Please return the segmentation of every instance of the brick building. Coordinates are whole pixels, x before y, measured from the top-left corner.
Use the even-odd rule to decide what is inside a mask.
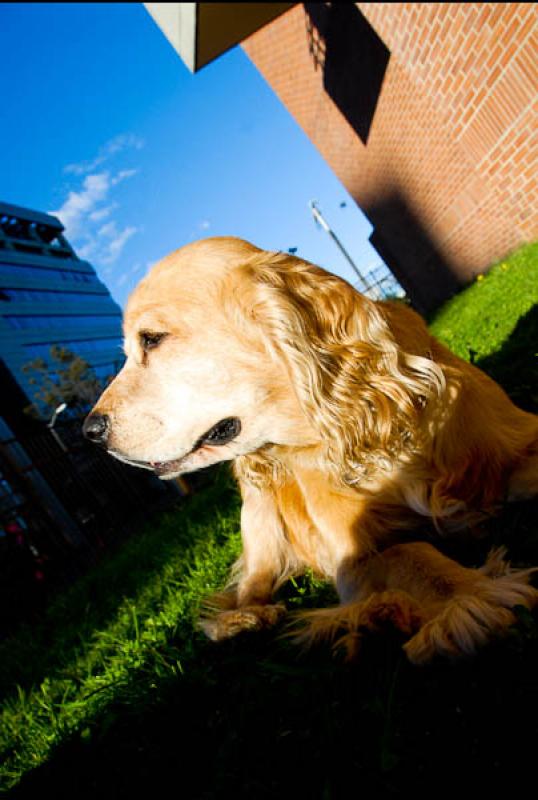
[[[195,42],[204,42],[208,57],[197,60],[195,43],[190,67],[195,70],[237,41],[306,133],[375,227],[371,240],[420,310],[434,308],[460,285],[521,244],[538,238],[538,5],[529,3],[391,3],[221,4],[165,4],[169,6],[196,6],[198,17],[192,22]],[[245,36],[245,7],[267,8],[267,19],[253,23]],[[222,19],[228,13],[227,27],[221,19],[212,26],[222,38],[226,29],[229,40],[207,47],[213,35],[210,17],[217,5]],[[182,47],[158,17],[160,4],[146,4],[184,60]],[[233,38],[233,18],[243,20]]]

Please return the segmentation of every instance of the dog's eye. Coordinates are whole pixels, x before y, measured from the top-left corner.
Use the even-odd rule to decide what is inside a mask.
[[[147,331],[143,331],[139,333],[140,346],[141,345],[143,351],[146,352],[157,347],[168,334],[164,333],[156,333]]]

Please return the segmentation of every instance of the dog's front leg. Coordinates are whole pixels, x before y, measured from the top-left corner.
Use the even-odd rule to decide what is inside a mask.
[[[207,615],[199,622],[202,629],[210,639],[217,641],[230,638],[245,630],[260,630],[274,625],[285,613],[285,607],[281,604],[271,604],[274,587],[290,570],[290,549],[285,536],[283,524],[273,495],[269,489],[259,489],[249,484],[241,483],[243,502],[241,514],[241,529],[243,545],[243,552],[233,571],[231,584],[228,589],[210,598],[206,603]]]

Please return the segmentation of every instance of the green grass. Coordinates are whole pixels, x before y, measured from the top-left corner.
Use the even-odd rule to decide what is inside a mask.
[[[494,266],[486,275],[482,276],[437,312],[430,326],[431,332],[459,356],[478,365],[505,387],[512,398],[518,405],[530,411],[538,411],[538,242],[524,247]]]
[[[480,275],[471,286],[443,306],[436,314],[430,325],[431,332],[449,347],[454,353],[467,360],[483,359],[500,350],[513,333],[519,321],[523,319],[538,302],[538,242],[520,249],[510,257],[492,267],[486,275]],[[538,341],[535,341],[535,349],[538,349]]]
[[[512,792],[532,767],[538,722],[538,638],[532,616],[521,613],[520,623],[506,641],[489,646],[472,661],[452,666],[443,662],[421,670],[406,663],[396,636],[387,635],[367,642],[361,662],[349,668],[324,648],[303,655],[274,632],[243,637],[216,646],[196,631],[195,621],[202,598],[223,582],[240,549],[238,496],[224,469],[215,485],[182,505],[175,513],[161,515],[55,601],[39,623],[21,628],[0,646],[0,781],[11,797],[38,797],[49,792],[58,798],[130,797],[152,792],[155,797],[181,796],[185,798],[280,797],[332,798],[357,793],[396,796],[411,785],[416,789],[461,782],[498,788],[509,774]],[[475,361],[494,375],[521,404],[538,411],[537,342],[538,244],[517,252],[446,305],[431,322],[431,330],[458,354]],[[490,526],[488,541],[456,545],[455,556],[479,563],[492,542],[506,541],[516,562],[538,563],[536,503],[507,508]],[[290,608],[334,602],[332,590],[307,577],[284,586],[282,594]]]
[[[183,673],[182,661],[191,657],[193,646],[193,618],[202,597],[223,582],[239,548],[238,519],[238,499],[232,488],[221,480],[212,490],[192,499],[187,508],[161,516],[156,523],[123,545],[121,549],[54,603],[41,624],[33,627],[26,626],[0,646],[0,695],[3,699],[1,738],[2,774],[8,785],[28,769],[45,761],[51,750],[74,730],[87,732],[112,701],[125,694],[132,696],[133,689],[142,674],[151,674],[156,681]]]

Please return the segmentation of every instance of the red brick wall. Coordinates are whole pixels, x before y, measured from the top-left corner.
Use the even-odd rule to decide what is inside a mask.
[[[309,18],[303,6],[299,4],[242,43],[246,52],[367,215],[395,261],[392,266],[420,308],[433,307],[452,291],[456,283],[464,282],[520,244],[538,238],[538,5],[530,3],[357,3],[358,8],[391,52],[366,145],[358,136],[324,88],[323,67],[312,58],[312,46],[320,48],[323,61],[323,35],[307,32]]]

